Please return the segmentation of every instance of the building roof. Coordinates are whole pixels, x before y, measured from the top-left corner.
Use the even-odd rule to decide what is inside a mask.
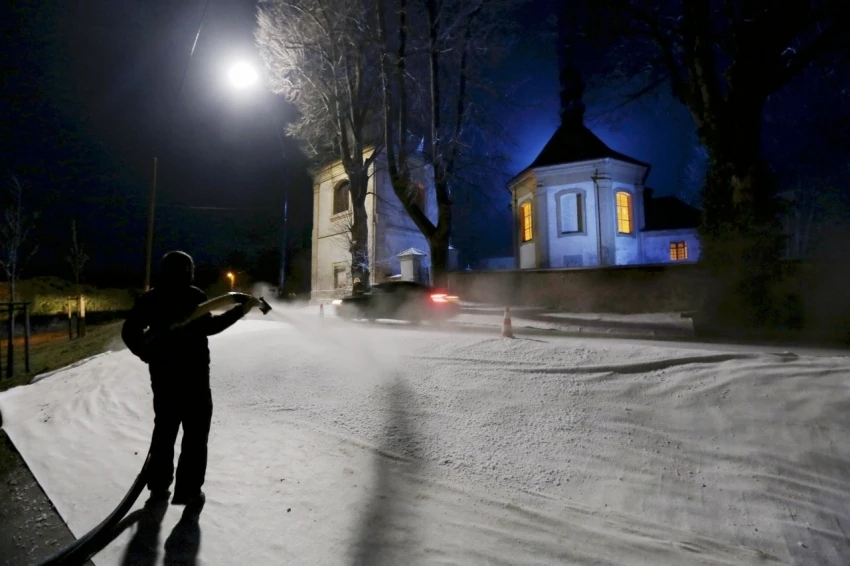
[[[565,123],[560,126],[538,156],[528,168],[533,168],[579,162],[605,158],[610,158],[641,166],[650,167],[648,164],[611,149],[588,128],[583,123]]]
[[[644,200],[646,231],[698,228],[701,220],[701,212],[696,208],[691,206],[677,198],[671,196],[653,197],[650,190],[646,190]]]

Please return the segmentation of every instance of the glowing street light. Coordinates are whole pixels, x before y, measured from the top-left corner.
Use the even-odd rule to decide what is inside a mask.
[[[253,66],[246,62],[242,61],[235,64],[231,67],[228,73],[229,80],[233,86],[239,89],[244,89],[253,86],[257,81],[259,77],[257,72]]]
[[[254,86],[259,80],[259,74],[255,68],[249,63],[245,61],[239,61],[231,66],[228,71],[228,76],[232,87],[236,90],[246,90]],[[287,234],[288,212],[288,196],[286,186],[284,184],[284,200],[282,241],[281,248],[281,261],[279,275],[278,293],[282,293],[285,282],[287,255]],[[280,128],[276,125],[276,129],[278,129],[278,138],[282,147],[282,156],[287,149],[283,146],[283,139],[280,135]],[[231,280],[231,288],[233,285],[233,278],[228,274]],[[274,115],[271,120],[275,121]]]
[[[230,282],[230,290],[233,291],[234,287],[235,280],[235,276],[233,272],[228,272],[226,275]]]

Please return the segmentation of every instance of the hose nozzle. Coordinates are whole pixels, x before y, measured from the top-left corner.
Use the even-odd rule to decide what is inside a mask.
[[[250,300],[253,297],[250,295],[245,293],[233,292],[228,293],[228,294],[236,304],[243,304]],[[264,316],[273,309],[271,307],[263,297],[257,298],[260,303],[258,307]]]
[[[262,314],[265,315],[273,309],[271,307],[264,298],[260,297],[261,298],[258,298],[260,304],[258,307]]]

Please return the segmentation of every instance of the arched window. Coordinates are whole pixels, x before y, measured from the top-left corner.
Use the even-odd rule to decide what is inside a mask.
[[[618,233],[623,234],[629,234],[633,233],[632,199],[630,193],[621,191],[616,193],[616,206]]]
[[[337,184],[334,189],[332,215],[343,213],[349,210],[350,198],[350,182],[346,180]]]

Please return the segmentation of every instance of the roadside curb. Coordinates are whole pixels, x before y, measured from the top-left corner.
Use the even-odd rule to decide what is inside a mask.
[[[624,338],[654,340],[678,340],[687,341],[696,339],[693,333],[684,332],[673,329],[667,331],[655,329],[629,329],[594,326],[565,326],[558,328],[550,328],[525,324],[514,319],[513,329],[516,334],[551,335],[596,338]],[[497,332],[498,325],[479,323],[451,322],[446,325],[458,328],[482,330],[492,329]]]
[[[36,375],[28,383],[32,384],[61,372],[78,367],[103,356],[113,353],[112,349],[83,359],[63,367]]]
[[[564,326],[560,328],[547,328],[539,326],[527,325],[515,319],[513,325],[514,334],[519,338],[523,336],[540,336],[586,338],[629,339],[657,341],[699,341],[692,333],[684,332],[673,329],[668,330],[652,329],[627,329],[595,326],[591,327],[573,326]],[[435,326],[410,325],[389,325],[395,328],[408,330],[431,331],[453,331],[467,333],[487,333],[492,331],[497,338],[500,332],[500,326],[495,324],[449,321],[445,321],[439,325]],[[360,321],[340,319],[332,316],[325,319],[334,324],[360,324]]]

